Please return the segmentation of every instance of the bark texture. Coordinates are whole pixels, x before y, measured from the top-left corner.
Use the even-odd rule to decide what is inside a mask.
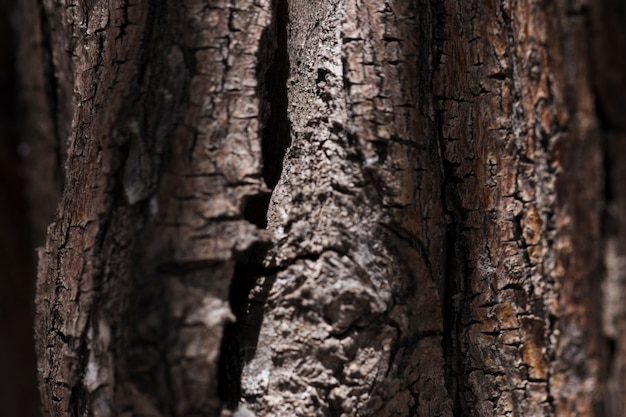
[[[22,13],[24,25],[36,27],[21,49],[21,62],[40,63],[41,72],[23,64],[25,97],[35,122],[28,132],[34,167],[31,185],[50,167],[41,198],[52,202],[60,183],[64,192],[39,260],[36,335],[44,414],[52,416],[451,416],[623,416],[625,411],[626,368],[624,250],[622,171],[617,161],[624,152],[624,100],[611,92],[625,90],[626,60],[609,52],[613,44],[626,45],[626,13],[618,0],[587,1],[371,0],[187,0],[179,3],[120,0],[21,0],[41,14]],[[615,38],[602,31],[603,23],[615,28]]]
[[[601,274],[602,158],[588,68],[588,10],[585,5],[453,1],[409,6],[402,2],[343,1],[321,5],[289,1],[289,115],[293,141],[270,207],[269,226],[276,244],[266,262],[281,269],[276,276],[266,277],[257,290],[266,311],[257,351],[244,372],[244,398],[257,414],[337,415],[592,415],[600,410],[601,310],[600,279]],[[445,368],[447,393],[442,381]]]
[[[117,1],[62,2],[44,1],[41,7],[50,28],[50,43],[59,105],[54,120],[68,132],[65,188],[56,218],[49,230],[46,248],[40,251],[36,331],[44,414],[56,416],[81,415],[107,416],[136,415],[164,416],[215,415],[221,407],[217,383],[219,353],[224,326],[234,318],[228,306],[229,288],[237,267],[264,238],[255,225],[244,219],[249,202],[266,192],[262,177],[257,64],[260,41],[270,22],[269,5],[262,2],[212,2],[209,8],[202,0],[174,3]]]
[[[458,415],[465,413],[487,416],[506,415],[593,415],[598,401],[599,349],[598,345],[600,256],[601,176],[601,143],[594,137],[596,125],[587,64],[587,14],[580,4],[527,2],[445,2],[439,12],[440,20],[433,91],[437,99],[440,141],[446,169],[446,208],[453,220],[450,226],[451,248],[446,286],[450,294],[447,301],[449,388]]]
[[[346,1],[313,2],[288,1],[288,33],[286,47],[289,52],[288,109],[292,142],[285,159],[282,176],[272,196],[267,222],[275,243],[265,262],[275,273],[264,278],[254,290],[251,304],[261,303],[264,315],[255,354],[243,371],[243,394],[246,406],[258,416],[283,415],[450,415],[451,405],[446,396],[442,344],[443,320],[436,279],[443,275],[444,216],[440,198],[442,169],[434,139],[433,109],[428,90],[429,74],[418,74],[419,60],[429,61],[430,33],[415,31],[415,27],[429,27],[431,16],[417,13],[423,4]],[[252,320],[259,310],[252,307]]]

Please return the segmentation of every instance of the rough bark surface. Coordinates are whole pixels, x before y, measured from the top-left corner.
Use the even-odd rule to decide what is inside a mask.
[[[623,28],[615,40],[599,30],[603,23],[624,28],[625,14],[616,0],[590,4],[585,1],[337,0],[187,0],[179,3],[120,0],[21,0],[40,14],[22,13],[24,24],[36,28],[21,49],[22,62],[40,63],[43,71],[23,65],[25,98],[42,117],[27,130],[33,162],[32,185],[48,165],[53,173],[65,161],[64,174],[50,175],[43,184],[45,201],[53,201],[59,184],[64,183],[62,198],[38,266],[36,338],[44,413],[51,416],[467,416],[622,416],[626,407],[626,338],[623,218],[626,202],[621,189],[625,107],[610,91],[624,90],[625,61],[608,52],[611,42],[626,43]]]
[[[445,206],[452,219],[448,277],[447,360],[449,368],[449,387],[457,415],[592,415],[598,391],[598,359],[597,333],[601,266],[599,248],[601,201],[601,145],[594,136],[595,120],[587,67],[586,27],[588,16],[582,5],[530,2],[458,2],[440,5],[433,94],[437,97],[438,127],[446,167]]]
[[[258,416],[285,415],[303,416],[352,415],[450,415],[451,403],[446,400],[442,343],[443,319],[436,280],[443,272],[444,217],[439,197],[441,186],[441,167],[437,148],[430,139],[434,137],[430,96],[421,91],[430,81],[419,76],[417,61],[430,59],[428,50],[419,45],[429,45],[430,33],[415,32],[414,27],[428,27],[430,16],[417,13],[422,5],[397,2],[341,1],[322,2],[288,1],[288,36],[286,46],[289,52],[288,115],[291,126],[292,142],[285,159],[282,177],[273,193],[267,223],[275,244],[265,262],[275,272],[263,278],[253,292],[251,315],[259,314],[255,304],[262,305],[263,319],[254,356],[246,365],[242,380],[244,404]]]
[[[164,416],[215,415],[221,407],[217,383],[219,355],[224,326],[234,318],[228,306],[229,290],[236,268],[264,238],[255,225],[244,219],[249,200],[266,192],[261,173],[261,150],[256,70],[261,35],[270,22],[269,5],[260,1],[206,2],[189,0],[180,4],[155,2],[109,1],[43,2],[43,12],[50,29],[55,82],[62,107],[56,114],[57,123],[66,122],[66,107],[71,119],[63,196],[55,222],[51,225],[45,250],[40,251],[36,330],[44,413],[52,416],[87,415],[100,416],[125,415]]]

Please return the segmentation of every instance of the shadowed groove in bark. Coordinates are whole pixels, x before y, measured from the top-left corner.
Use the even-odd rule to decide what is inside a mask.
[[[16,106],[17,100],[17,95],[16,78],[17,80],[16,68],[11,64],[15,61],[17,52],[15,43],[16,41],[16,29],[11,25],[10,17],[14,13],[16,0],[3,0],[0,4],[0,10],[3,14],[1,18],[3,25],[1,32],[3,37],[0,41],[0,62],[4,63],[0,76],[0,88],[3,94],[3,98],[0,102],[0,129],[7,130],[14,126],[14,121],[18,114]]]
[[[445,364],[445,378],[446,388],[452,401],[452,412],[455,417],[462,417],[467,408],[464,389],[467,385],[460,337],[462,316],[466,296],[464,280],[467,275],[468,255],[467,243],[462,230],[468,213],[463,209],[456,187],[462,181],[455,174],[456,165],[445,159],[445,140],[443,131],[444,119],[444,111],[435,111],[435,142],[439,149],[443,179],[441,186],[441,198],[447,225],[445,235],[445,267],[440,285],[440,295],[442,302],[444,328],[442,342]],[[442,3],[436,3],[431,5],[434,18],[432,26],[432,58],[431,79],[436,77],[443,50],[443,44],[448,36],[446,32],[446,12]],[[435,103],[444,99],[436,96],[432,98]],[[431,85],[428,91],[432,91]]]
[[[444,329],[442,342],[445,361],[446,386],[453,403],[453,415],[457,417],[464,416],[463,411],[467,408],[463,390],[466,385],[466,377],[463,367],[463,356],[460,338],[461,324],[467,295],[464,283],[465,277],[469,275],[467,270],[468,260],[468,252],[466,240],[462,233],[463,223],[467,213],[462,209],[456,189],[458,181],[454,174],[454,165],[443,159],[444,179],[442,186],[442,196],[444,211],[448,217],[448,224],[445,237],[446,245],[446,267],[444,272],[441,298],[442,302],[444,323]],[[437,140],[443,148],[443,136],[441,132],[441,121],[438,114],[437,121]]]
[[[12,416],[35,417],[40,415],[37,388],[35,354],[32,334],[35,260],[33,248],[32,225],[28,216],[28,202],[26,198],[24,172],[30,168],[19,154],[19,147],[24,145],[24,118],[22,109],[18,110],[19,101],[17,83],[19,74],[14,64],[18,54],[16,43],[18,24],[11,21],[14,16],[17,2],[13,0],[1,0],[0,5],[0,169],[0,190],[5,197],[0,207],[0,227],[2,234],[0,241],[0,265],[2,272],[0,283],[0,354],[0,371],[9,377],[0,382],[0,401],[3,415]]]
[[[261,115],[265,118],[261,138],[262,142],[263,176],[267,186],[272,189],[276,186],[282,171],[282,161],[286,151],[290,144],[290,128],[287,113],[287,80],[289,76],[289,65],[287,43],[288,7],[286,0],[272,0],[273,21],[269,28],[265,31],[261,40],[260,53],[266,56],[259,56],[258,71],[259,83],[257,92],[264,101],[266,114]],[[266,213],[269,198],[265,207]]]
[[[262,262],[267,251],[267,245],[257,244],[250,248],[246,253],[240,254],[237,260],[229,293],[229,301],[230,307],[237,320],[225,328],[220,352],[218,393],[226,406],[234,409],[239,402],[241,394],[241,376],[243,364],[242,350],[244,345],[243,334],[243,321],[246,314],[248,296],[259,276],[263,275]]]
[[[248,197],[245,201],[242,213],[244,218],[261,229],[267,228],[267,214],[272,191],[278,182],[282,172],[282,163],[286,150],[290,144],[290,129],[287,113],[287,79],[289,75],[289,66],[287,48],[287,28],[288,12],[286,0],[272,0],[272,22],[264,31],[260,41],[257,65],[258,84],[256,92],[260,100],[261,147],[263,163],[262,177],[270,191]],[[263,267],[262,263],[269,248],[264,242],[253,246],[244,253],[239,254],[229,292],[229,302],[236,321],[225,328],[220,352],[219,373],[219,395],[227,407],[235,408],[240,401],[241,393],[241,375],[246,354],[243,350],[245,346],[255,346],[263,315],[263,308],[247,313],[249,293],[260,276],[270,277],[274,272]],[[244,319],[247,314],[252,317],[246,320],[248,326],[244,330]],[[273,279],[268,278],[264,281],[270,286]]]
[[[39,5],[38,9],[42,35],[42,50],[44,55],[43,60],[44,65],[42,69],[45,78],[46,96],[49,100],[50,109],[52,117],[53,129],[52,136],[54,137],[56,164],[59,168],[53,172],[55,184],[58,188],[59,195],[61,193],[65,182],[65,170],[60,168],[65,164],[65,144],[64,142],[67,138],[62,137],[61,128],[59,124],[59,103],[57,78],[54,72],[55,66],[52,54],[52,38],[51,31],[43,0],[38,0]]]

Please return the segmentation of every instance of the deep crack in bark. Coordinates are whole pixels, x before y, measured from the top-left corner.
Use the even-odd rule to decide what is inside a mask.
[[[258,84],[256,92],[260,100],[261,145],[263,164],[262,174],[268,191],[247,198],[241,214],[244,218],[261,229],[267,228],[267,214],[272,191],[278,182],[282,172],[283,158],[290,143],[290,128],[287,113],[287,79],[289,75],[289,66],[287,50],[287,28],[288,12],[286,0],[272,0],[272,22],[263,32],[257,57],[257,70]],[[236,322],[226,326],[220,352],[219,394],[227,407],[235,408],[240,401],[241,393],[241,376],[244,362],[251,352],[242,352],[246,347],[255,346],[263,315],[263,309],[258,310],[249,305],[248,298],[251,290],[260,276],[273,276],[276,272],[263,267],[263,261],[269,248],[267,243],[260,242],[238,256],[229,293],[229,303],[236,318]],[[264,287],[269,291],[271,279],[266,279]]]

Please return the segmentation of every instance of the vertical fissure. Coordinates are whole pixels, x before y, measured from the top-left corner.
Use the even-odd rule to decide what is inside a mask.
[[[229,305],[237,321],[226,326],[224,330],[220,352],[218,394],[226,407],[232,409],[238,405],[241,397],[241,378],[244,362],[244,330],[249,294],[259,276],[263,274],[262,263],[268,248],[264,243],[258,243],[245,252],[237,256],[232,280],[229,292]]]
[[[601,399],[597,405],[597,414],[611,417],[624,415],[626,405],[623,396],[626,374],[624,367],[625,353],[623,331],[624,314],[623,299],[626,284],[623,272],[626,261],[624,254],[623,222],[620,215],[624,208],[624,200],[620,186],[624,176],[624,172],[620,164],[620,156],[624,154],[623,140],[626,136],[626,126],[624,122],[626,114],[626,101],[623,95],[616,92],[623,91],[626,84],[623,77],[626,66],[626,60],[623,55],[614,53],[626,46],[626,7],[622,2],[614,0],[605,0],[592,3],[589,8],[589,23],[592,39],[587,58],[591,66],[590,81],[593,89],[594,103],[594,116],[598,124],[598,132],[601,138],[602,166],[602,181],[601,242],[602,264],[599,269],[602,277],[600,304],[601,338],[600,353],[601,357],[600,380],[602,387]]]
[[[291,142],[288,114],[287,80],[289,76],[289,63],[287,46],[288,0],[272,0],[272,22],[264,31],[260,40],[257,58],[257,72],[258,84],[256,92],[260,100],[259,118],[260,128],[261,153],[263,165],[262,174],[267,190],[256,195],[247,197],[241,212],[243,218],[261,229],[267,228],[267,218],[271,195],[279,180],[282,173],[284,156]],[[273,274],[262,266],[269,247],[268,242],[260,241],[243,253],[237,254],[234,272],[229,292],[229,302],[236,321],[225,328],[220,352],[219,371],[219,395],[227,408],[235,408],[241,400],[241,379],[245,358],[244,345],[256,345],[256,340],[249,340],[251,335],[256,338],[259,330],[248,327],[260,326],[261,320],[257,317],[246,317],[250,314],[262,314],[262,309],[248,314],[248,300],[250,292],[260,277]]]
[[[617,154],[613,140],[613,135],[618,131],[613,124],[604,103],[599,98],[600,92],[595,90],[595,115],[602,140],[602,187],[601,240],[603,259],[598,271],[603,278],[601,285],[601,293],[598,304],[604,307],[599,317],[602,338],[600,348],[601,359],[600,378],[603,385],[602,400],[596,404],[598,415],[604,415],[610,417],[623,415],[623,406],[620,401],[621,390],[620,370],[618,324],[615,319],[620,316],[620,296],[623,290],[623,279],[620,271],[622,264],[620,260],[620,223],[617,213],[619,209],[618,195],[615,181],[616,165],[614,154]]]
[[[466,289],[463,281],[469,274],[467,270],[467,245],[463,233],[464,218],[466,214],[462,209],[456,189],[456,184],[453,165],[444,159],[442,163],[444,168],[444,176],[442,184],[442,196],[444,212],[447,218],[445,254],[445,267],[443,279],[443,288],[442,301],[444,324],[443,348],[445,364],[446,387],[453,403],[453,413],[455,417],[465,415],[464,410],[468,409],[464,395],[464,370],[461,337],[462,316],[466,300]],[[437,119],[438,140],[442,147],[443,138],[440,130],[442,121]]]
[[[440,286],[441,306],[443,310],[443,333],[442,344],[445,367],[445,382],[449,397],[452,402],[452,412],[455,417],[466,416],[468,412],[466,380],[464,369],[462,345],[462,328],[463,312],[466,302],[466,291],[464,279],[469,276],[468,265],[468,246],[463,232],[467,213],[461,202],[457,187],[462,181],[455,173],[457,165],[445,158],[446,146],[443,128],[445,122],[442,101],[449,98],[433,96],[435,111],[434,130],[436,143],[439,148],[439,155],[442,175],[440,196],[446,224],[444,254],[444,268]],[[443,47],[447,37],[445,30],[447,15],[443,2],[432,4],[434,18],[432,30],[433,43],[432,48],[432,71],[431,78],[435,83],[442,61]]]
[[[37,415],[39,404],[36,373],[37,366],[32,333],[28,332],[34,323],[34,285],[36,266],[33,236],[33,225],[27,214],[30,209],[27,198],[25,171],[33,169],[20,154],[20,144],[25,138],[23,111],[18,111],[19,97],[17,83],[20,75],[14,64],[19,55],[16,42],[18,38],[18,26],[12,21],[17,9],[17,1],[5,0],[0,5],[0,90],[3,94],[0,103],[0,188],[7,197],[0,208],[0,222],[3,232],[0,242],[3,256],[0,260],[3,276],[0,285],[0,336],[3,354],[0,360],[0,369],[4,375],[12,375],[4,385],[0,398],[4,415]]]
[[[65,157],[64,153],[65,147],[61,133],[59,122],[59,108],[58,85],[54,70],[52,36],[51,30],[46,13],[46,8],[43,1],[39,0],[39,21],[41,26],[42,38],[43,66],[42,71],[44,75],[46,93],[46,97],[49,101],[52,125],[53,129],[52,135],[54,139],[54,147],[57,169],[53,172],[56,185],[61,194],[65,181],[65,172],[64,168]]]
[[[263,164],[263,176],[267,187],[273,190],[277,183],[282,172],[283,160],[286,150],[290,145],[290,127],[287,112],[288,101],[287,92],[287,80],[289,76],[289,65],[287,41],[288,7],[287,0],[272,0],[273,22],[265,32],[262,39],[258,67],[259,84],[257,92],[262,98],[264,110],[262,125],[261,140]]]

